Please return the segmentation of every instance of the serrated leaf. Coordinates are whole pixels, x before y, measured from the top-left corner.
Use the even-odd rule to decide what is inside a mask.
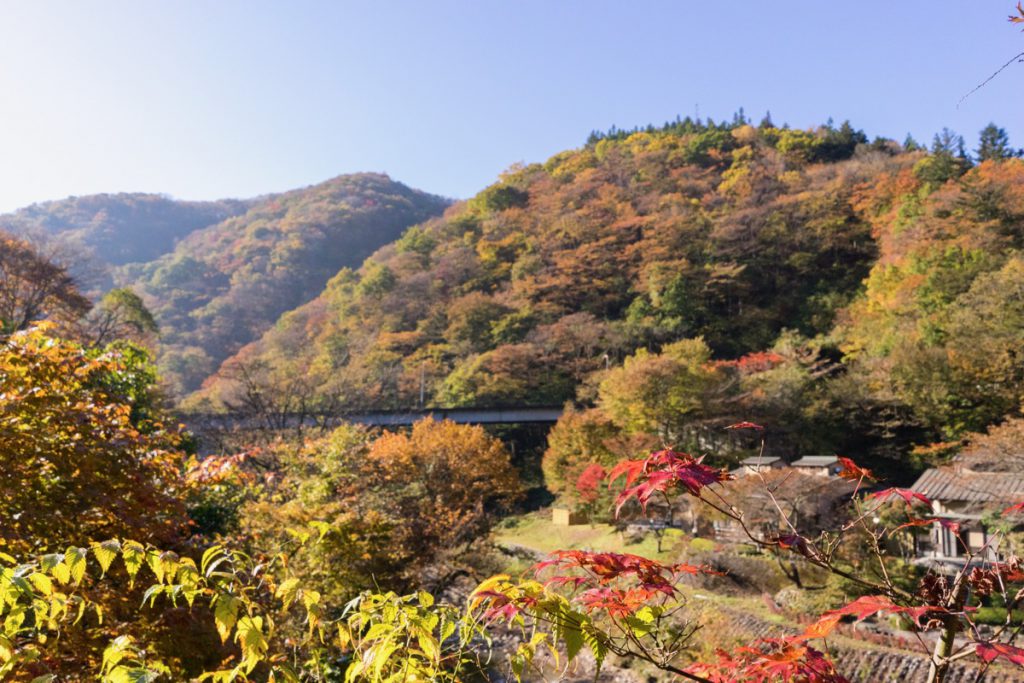
[[[46,575],[39,572],[29,575],[29,580],[36,589],[38,591],[47,597],[53,593],[53,587],[51,579]]]
[[[241,601],[233,596],[222,594],[217,596],[214,611],[215,622],[217,630],[221,638],[222,642],[226,642],[231,632],[237,621],[237,617]]]
[[[300,582],[298,578],[289,578],[281,583],[275,592],[275,597],[282,599],[285,607],[289,606],[291,602],[295,599]]]
[[[93,554],[100,566],[102,574],[105,574],[116,557],[121,550],[121,544],[116,538],[101,542],[93,543],[90,548]]]
[[[433,662],[439,661],[440,655],[440,648],[438,642],[427,633],[419,633],[417,636],[417,642],[420,648],[426,657]]]
[[[76,584],[80,583],[85,575],[87,564],[86,560],[87,556],[87,552],[85,548],[76,547],[72,546],[67,549],[64,556],[64,564],[68,567],[71,580]]]
[[[133,541],[125,541],[122,545],[121,551],[122,559],[133,585],[134,579],[145,560],[145,548],[137,542]]]

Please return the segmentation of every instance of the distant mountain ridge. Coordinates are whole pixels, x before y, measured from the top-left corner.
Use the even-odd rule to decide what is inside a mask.
[[[214,201],[187,201],[174,199],[165,195],[145,193],[105,193],[37,203],[0,216],[0,230],[18,234],[40,232],[46,235],[66,239],[89,249],[100,262],[113,266],[152,260],[172,250],[177,242],[193,232],[244,212],[264,198],[243,200],[229,199]]]
[[[382,174],[364,173],[339,176],[323,183],[254,200],[246,211],[185,235],[171,251],[151,261],[118,267],[114,277],[119,286],[130,286],[141,295],[161,325],[160,370],[175,392],[192,391],[230,355],[266,331],[281,314],[305,303],[320,293],[330,277],[345,267],[355,267],[378,248],[398,238],[407,227],[438,215],[448,207],[450,200],[413,189]]]
[[[263,333],[281,314],[314,298],[340,269],[358,266],[371,252],[396,239],[407,227],[441,214],[451,201],[410,188],[382,174],[346,174],[312,186],[254,198],[211,201],[182,201],[160,194],[138,193],[97,194],[42,202],[0,216],[0,231],[62,241],[74,270],[89,273],[86,289],[95,295],[113,286],[131,287],[143,297],[162,328],[158,353],[161,372],[175,394],[193,390],[231,354]]]

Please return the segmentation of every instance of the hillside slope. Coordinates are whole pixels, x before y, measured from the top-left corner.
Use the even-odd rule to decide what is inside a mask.
[[[341,267],[355,266],[375,250],[397,238],[406,227],[440,214],[449,204],[448,200],[414,190],[379,173],[341,176],[315,186],[283,193],[253,204],[245,213],[188,235],[169,253],[148,263],[125,266],[117,273],[117,284],[131,286],[144,298],[161,327],[160,368],[176,393],[195,389],[223,360],[265,331],[281,314],[314,298]]]
[[[267,387],[302,378],[305,392],[345,406],[415,406],[422,390],[429,405],[555,403],[571,398],[591,373],[641,347],[654,347],[679,338],[704,336],[718,357],[731,358],[769,346],[784,327],[812,336],[830,330],[835,312],[853,298],[877,254],[869,223],[854,208],[859,187],[877,177],[910,166],[921,156],[884,140],[873,145],[847,125],[808,132],[744,124],[710,125],[681,121],[656,130],[596,137],[586,147],[557,155],[544,163],[510,169],[497,183],[433,221],[411,229],[368,259],[359,270],[342,270],[316,300],[284,316],[259,342],[245,349],[227,368],[258,367]],[[200,397],[232,403],[240,389],[231,370],[209,384]]]
[[[120,193],[83,196],[34,204],[10,214],[0,215],[0,230],[21,234],[37,232],[69,240],[90,250],[101,264],[118,266],[134,262],[149,261],[171,251],[178,241],[194,231],[217,223],[244,212],[258,200],[224,200],[212,202],[180,201],[163,195],[138,193]]]

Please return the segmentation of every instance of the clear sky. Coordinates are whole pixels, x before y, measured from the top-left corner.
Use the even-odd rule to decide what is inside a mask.
[[[870,134],[902,139],[908,131],[925,143],[944,125],[959,131],[973,148],[978,130],[992,119],[1009,130],[1013,144],[1024,147],[1024,64],[1016,64],[957,108],[959,98],[1024,47],[1024,35],[1005,21],[1016,0],[810,0],[764,1],[401,0],[216,0],[6,0],[0,4],[0,211],[37,201],[100,192],[151,191],[189,199],[248,196],[308,185],[348,171],[383,171],[412,186],[452,197],[470,197],[515,161],[541,161],[557,151],[580,146],[591,130],[659,123],[681,114],[728,118],[741,106],[756,120],[768,109],[776,122],[801,127],[847,118]]]

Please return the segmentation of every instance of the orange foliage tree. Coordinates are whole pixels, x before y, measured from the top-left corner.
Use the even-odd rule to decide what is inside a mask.
[[[0,515],[5,521],[0,535],[10,549],[42,549],[57,539],[63,542],[123,535],[164,544],[175,541],[184,527],[184,512],[177,500],[181,485],[182,455],[177,432],[153,418],[152,377],[141,352],[126,345],[92,353],[74,343],[50,338],[43,327],[13,334],[0,348],[0,449],[4,460],[0,472]]]

